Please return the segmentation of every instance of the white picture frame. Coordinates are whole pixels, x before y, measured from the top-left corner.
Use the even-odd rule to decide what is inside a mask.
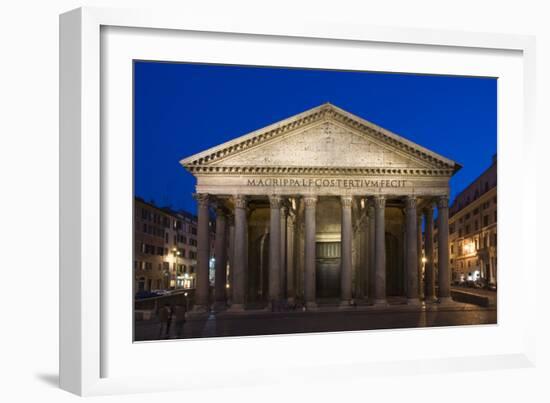
[[[183,372],[155,377],[145,373],[140,376],[121,366],[118,370],[111,370],[106,362],[126,348],[110,337],[108,329],[119,323],[123,326],[132,321],[131,316],[120,322],[110,308],[113,293],[104,281],[111,275],[104,271],[110,252],[103,230],[109,223],[107,216],[113,182],[125,177],[111,172],[110,154],[117,145],[102,137],[109,125],[103,121],[109,112],[102,101],[102,94],[111,91],[101,77],[107,53],[103,53],[102,31],[114,27],[125,35],[135,35],[130,30],[153,30],[172,33],[168,41],[179,41],[176,32],[193,32],[195,37],[216,33],[216,40],[223,40],[223,36],[240,35],[252,37],[258,42],[312,41],[329,41],[336,51],[347,44],[375,44],[380,47],[396,45],[398,53],[410,46],[421,52],[439,51],[466,50],[482,55],[486,53],[512,52],[516,55],[510,62],[514,82],[509,82],[519,96],[520,111],[514,116],[515,122],[502,121],[499,108],[499,142],[503,131],[508,135],[499,146],[499,196],[513,191],[501,178],[512,181],[520,178],[525,188],[536,189],[536,172],[526,178],[513,170],[507,157],[527,162],[532,152],[535,77],[534,72],[534,38],[529,36],[381,27],[304,19],[299,22],[238,19],[222,20],[147,10],[125,10],[94,8],[81,8],[61,15],[60,21],[60,383],[62,388],[80,395],[146,392],[217,386],[257,384],[263,382],[290,382],[298,372],[303,379],[324,379],[328,368],[341,379],[351,374],[363,376],[381,374],[429,373],[500,368],[519,368],[533,366],[535,361],[535,320],[536,282],[526,282],[521,291],[521,306],[526,312],[521,322],[509,320],[506,326],[469,330],[463,337],[501,337],[504,328],[513,343],[496,347],[489,355],[450,346],[446,354],[415,354],[401,357],[399,348],[391,354],[382,344],[376,348],[387,357],[354,356],[352,360],[339,360],[337,355],[317,356],[306,348],[315,342],[314,336],[239,338],[184,341],[198,354],[192,357],[193,377],[184,378]],[[519,224],[520,242],[503,258],[516,259],[521,256],[522,278],[536,278],[535,253],[525,253],[529,244],[526,234],[535,232],[536,210],[525,202],[510,221],[502,212],[508,208],[505,201],[499,208],[499,263],[503,261],[502,251],[510,240],[501,230]],[[246,373],[246,379],[236,369],[227,377],[200,364],[200,355],[209,352],[211,359],[226,361],[248,356],[237,368],[247,369],[268,346],[276,353],[265,360],[270,363],[263,373]],[[301,367],[291,360],[282,365],[275,356],[281,347],[303,351],[309,366]],[[349,345],[363,342],[367,332],[324,335],[323,343],[336,346],[344,340]],[[499,271],[499,325],[506,294],[506,262]],[[450,340],[459,329],[448,328],[423,332],[422,336]],[[388,330],[383,337],[419,341],[420,333]],[[151,360],[146,349],[165,349],[169,342],[156,346],[146,342],[136,353]],[[431,73],[458,74],[469,67],[465,65],[445,70],[434,69]],[[527,192],[508,201],[525,200]],[[118,96],[127,99],[131,94],[117,92]],[[517,75],[518,66],[522,72],[518,83]],[[119,362],[129,357],[118,354]],[[513,157],[509,150],[517,150]],[[122,300],[129,295],[121,293]]]

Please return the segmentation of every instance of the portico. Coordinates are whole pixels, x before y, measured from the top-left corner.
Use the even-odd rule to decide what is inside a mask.
[[[420,305],[420,300],[448,302],[450,298],[449,250],[440,245],[448,245],[448,213],[449,179],[460,167],[457,163],[331,104],[317,107],[182,160],[181,164],[197,178],[196,197],[198,204],[198,248],[196,310],[205,312],[214,301],[217,309],[230,301],[229,312],[243,312],[249,303],[264,304],[267,309],[277,310],[286,304],[298,302],[313,311],[323,299],[337,299],[342,310],[358,300],[381,307],[387,306],[388,296],[404,296],[410,306]],[[208,220],[210,208],[215,208],[217,217],[215,295],[213,301],[209,301],[208,264]],[[437,296],[433,249],[434,208],[437,208],[438,244]],[[426,258],[425,273],[421,272],[420,259],[423,254]],[[422,220],[426,237],[422,241]]]

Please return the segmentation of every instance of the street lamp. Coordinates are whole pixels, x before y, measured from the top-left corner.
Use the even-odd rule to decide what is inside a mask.
[[[179,257],[181,253],[180,252],[175,246],[172,250],[174,257],[174,275],[175,281],[174,288],[177,288],[178,265],[178,255]]]

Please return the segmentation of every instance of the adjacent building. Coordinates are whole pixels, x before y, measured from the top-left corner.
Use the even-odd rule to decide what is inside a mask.
[[[175,211],[171,209],[159,207],[152,203],[137,197],[134,200],[134,268],[135,291],[170,290],[183,288],[187,289],[195,287],[197,258],[197,216],[185,211]],[[210,242],[212,246],[215,239],[215,230],[214,223],[209,221]]]
[[[456,197],[449,211],[450,260],[453,282],[458,283],[481,280],[485,285],[497,285],[497,159],[496,154],[492,160],[491,166],[486,170]]]

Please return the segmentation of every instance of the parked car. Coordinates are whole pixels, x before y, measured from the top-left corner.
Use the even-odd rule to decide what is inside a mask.
[[[157,294],[155,295],[160,296],[170,294],[171,291],[167,290],[162,290],[158,289],[160,290],[151,290],[151,292]]]
[[[135,295],[135,299],[140,299],[151,298],[159,296],[160,295],[154,292],[145,290],[140,290],[142,291],[138,291]]]

